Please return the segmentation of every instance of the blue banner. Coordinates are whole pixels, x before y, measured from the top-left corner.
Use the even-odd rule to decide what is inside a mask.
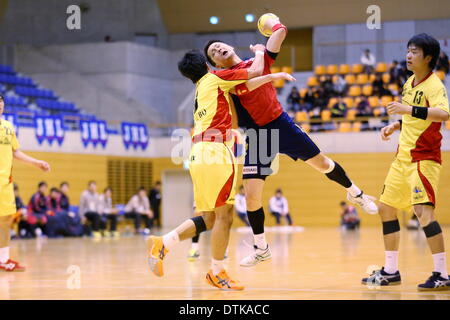
[[[2,117],[5,120],[13,124],[15,134],[16,134],[17,137],[19,133],[18,121],[17,116],[18,115],[14,114],[4,113]]]
[[[35,135],[37,140],[40,145],[46,140],[51,146],[55,140],[60,145],[63,143],[65,135],[65,131],[62,117],[58,116],[35,116]]]
[[[124,122],[121,124],[122,132],[122,138],[125,148],[128,149],[131,147],[136,150],[136,149],[141,148],[142,150],[146,150],[148,146],[149,142],[148,128],[145,124],[137,123],[132,123]]]
[[[108,141],[108,136],[107,125],[106,121],[96,120],[81,120],[80,123],[81,139],[84,147],[86,147],[90,144],[92,144],[94,148],[99,144],[104,148],[105,148]]]

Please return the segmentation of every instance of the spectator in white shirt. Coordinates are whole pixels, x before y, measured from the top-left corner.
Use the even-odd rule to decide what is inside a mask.
[[[148,235],[152,227],[153,219],[153,213],[150,208],[150,203],[148,198],[146,189],[144,187],[140,187],[137,194],[133,195],[132,197],[125,207],[125,217],[129,218],[134,220],[135,228],[135,234],[140,234],[141,221],[143,218],[145,225],[144,234]]]
[[[248,223],[247,213],[246,202],[244,188],[243,186],[240,186],[239,191],[240,192],[236,194],[235,199],[235,209],[238,216],[246,225],[246,226],[250,226],[249,221]]]
[[[97,185],[95,181],[88,181],[88,189],[81,194],[79,208],[79,213],[82,218],[84,225],[88,220],[91,224],[92,234],[95,239],[101,238],[100,227],[100,215],[98,211],[99,207],[99,200],[97,192]]]
[[[270,198],[269,204],[270,210],[271,213],[275,216],[277,225],[280,225],[281,221],[281,217],[285,217],[287,221],[289,226],[292,226],[292,219],[289,213],[288,203],[286,198],[283,196],[282,191],[281,189],[277,189],[274,196]]]
[[[363,71],[368,74],[372,73],[374,70],[375,65],[376,61],[375,56],[371,53],[369,49],[365,49],[364,53],[361,56],[361,64],[362,64],[364,68]]]
[[[118,209],[113,206],[112,197],[112,190],[109,186],[103,190],[105,191],[99,197],[99,213],[101,216],[100,228],[105,236],[112,236],[118,238],[121,234],[117,231],[118,213]],[[107,227],[107,222],[110,221],[109,230],[110,231],[106,231]]]

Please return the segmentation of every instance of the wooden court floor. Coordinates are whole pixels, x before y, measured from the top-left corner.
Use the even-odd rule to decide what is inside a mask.
[[[201,256],[197,262],[187,262],[186,255],[191,242],[184,242],[170,252],[165,261],[165,277],[156,278],[147,267],[144,238],[140,236],[124,237],[118,240],[104,239],[97,242],[90,238],[76,239],[13,240],[11,251],[13,258],[17,258],[29,269],[23,273],[0,273],[0,299],[353,299],[406,299],[445,300],[450,299],[450,291],[435,293],[419,293],[416,289],[417,284],[430,276],[432,268],[432,261],[422,231],[402,231],[400,254],[400,268],[403,280],[403,285],[386,288],[369,288],[359,283],[370,266],[383,264],[384,255],[380,228],[364,228],[356,232],[342,232],[337,228],[306,228],[303,232],[293,233],[269,232],[267,236],[272,248],[273,259],[251,268],[243,268],[238,265],[239,260],[252,250],[244,243],[252,240],[250,234],[233,231],[229,248],[230,256],[227,261],[229,273],[245,285],[247,290],[240,292],[223,292],[209,286],[204,279],[209,266],[209,233],[200,238]],[[447,235],[446,246],[450,248],[450,228],[446,227],[443,235]]]

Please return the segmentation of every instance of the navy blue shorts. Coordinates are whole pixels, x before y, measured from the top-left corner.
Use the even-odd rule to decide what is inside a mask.
[[[270,167],[275,156],[279,153],[284,154],[290,157],[294,160],[300,159],[304,161],[312,158],[320,153],[320,150],[307,134],[296,124],[292,120],[286,112],[283,112],[278,118],[267,124],[256,129],[250,128],[246,130],[246,153],[243,171],[243,179],[251,179],[258,178],[263,180],[269,175],[273,173]]]

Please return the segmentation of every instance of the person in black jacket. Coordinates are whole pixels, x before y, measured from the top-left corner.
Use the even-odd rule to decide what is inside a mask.
[[[150,205],[154,215],[154,220],[155,226],[160,227],[161,227],[160,210],[162,196],[161,193],[161,182],[157,180],[153,188],[151,189],[149,197]]]

